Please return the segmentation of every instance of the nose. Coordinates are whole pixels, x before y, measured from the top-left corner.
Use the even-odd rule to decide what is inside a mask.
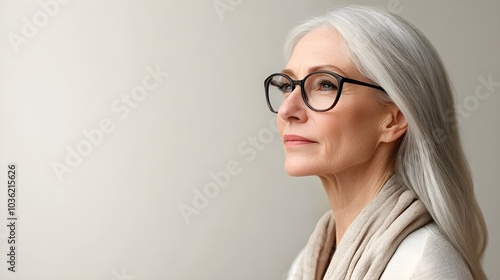
[[[278,116],[282,119],[286,121],[305,121],[307,116],[306,113],[307,108],[302,98],[300,86],[295,86],[294,90],[289,94],[287,98],[284,99],[278,111]]]

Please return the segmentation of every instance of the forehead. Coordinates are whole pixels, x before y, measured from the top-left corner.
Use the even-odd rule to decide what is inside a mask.
[[[298,77],[302,77],[306,75],[310,72],[309,69],[322,65],[332,65],[339,69],[337,72],[342,75],[347,75],[353,71],[354,67],[349,57],[347,45],[339,33],[333,29],[326,27],[321,27],[311,31],[299,40],[287,64],[286,69]]]

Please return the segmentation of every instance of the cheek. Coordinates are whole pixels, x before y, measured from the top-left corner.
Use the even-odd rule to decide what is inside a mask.
[[[365,109],[371,107],[363,106],[353,106],[349,107],[345,106],[346,110],[338,110],[327,119],[323,119],[316,127],[321,128],[321,133],[324,137],[323,153],[324,159],[339,165],[347,167],[352,164],[362,162],[367,160],[374,154],[378,142],[381,123],[379,113],[375,110]],[[345,104],[349,106],[354,104]]]
[[[377,136],[380,130],[383,113],[378,102],[372,96],[371,98],[367,96],[371,92],[367,92],[354,96],[346,96],[343,103],[335,113],[338,113],[332,123],[338,123],[339,128],[344,132],[343,135],[349,135],[350,140],[355,140],[351,137],[360,136],[372,136],[371,138]],[[359,139],[363,141],[367,139]]]

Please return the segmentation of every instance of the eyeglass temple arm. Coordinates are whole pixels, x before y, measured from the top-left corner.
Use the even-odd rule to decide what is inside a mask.
[[[349,83],[361,85],[369,87],[378,89],[384,91],[386,91],[380,86],[371,84],[360,81],[347,78],[343,77],[343,81]]]

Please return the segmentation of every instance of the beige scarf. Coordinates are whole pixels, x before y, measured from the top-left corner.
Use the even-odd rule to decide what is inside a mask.
[[[431,221],[431,217],[423,204],[414,193],[403,186],[394,174],[387,182],[373,201],[368,204],[348,228],[331,258],[331,255],[335,241],[335,234],[334,221],[331,211],[327,212],[319,221],[306,246],[298,258],[295,269],[292,269],[289,279],[298,280],[310,280],[379,279],[392,256],[401,242],[407,235]]]

